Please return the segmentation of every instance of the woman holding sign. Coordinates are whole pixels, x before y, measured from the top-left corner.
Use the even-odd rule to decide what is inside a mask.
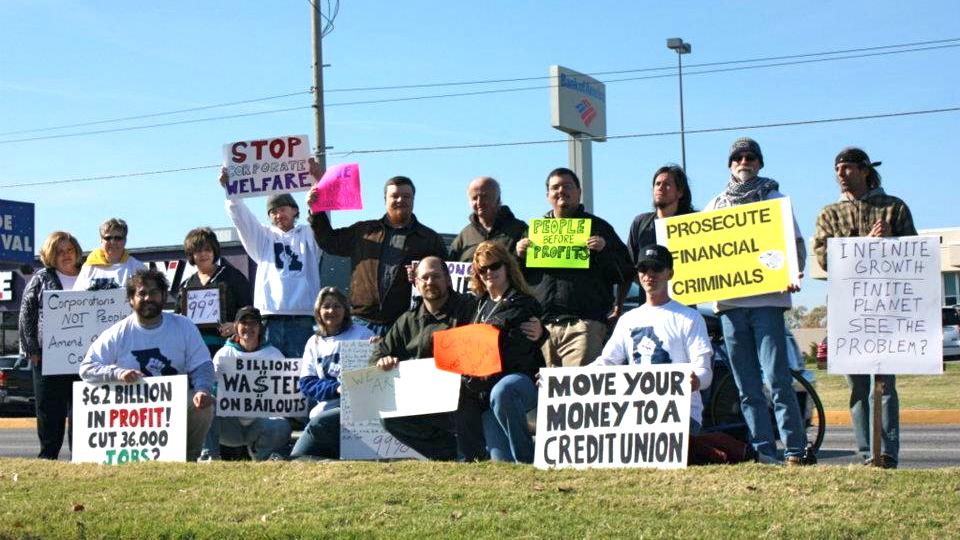
[[[317,405],[311,412],[311,419],[291,452],[291,459],[307,457],[340,459],[340,418],[341,364],[339,355],[340,341],[367,340],[375,335],[365,326],[351,323],[350,303],[344,294],[335,287],[325,287],[320,291],[314,306],[314,314],[318,327],[316,334],[309,339],[304,351],[299,384],[301,393]]]
[[[532,463],[534,456],[534,444],[527,425],[527,412],[537,406],[537,393],[535,381],[538,370],[546,365],[540,348],[545,338],[541,325],[537,324],[538,331],[532,337],[520,325],[532,318],[540,318],[543,310],[532,294],[521,272],[515,257],[511,256],[502,245],[487,240],[477,247],[472,262],[471,290],[479,297],[477,312],[473,322],[493,325],[500,329],[499,343],[502,372],[485,379],[465,376],[461,396],[460,413],[465,412],[465,401],[475,401],[477,411],[482,411],[488,398],[490,411],[482,416],[483,433],[491,459],[498,461]]]
[[[32,365],[34,386],[37,430],[41,448],[38,458],[56,460],[59,455],[64,438],[66,422],[72,401],[72,383],[81,379],[75,375],[55,375],[43,376],[41,364],[42,342],[39,320],[43,292],[47,290],[70,290],[79,273],[82,250],[76,238],[67,232],[55,231],[48,236],[40,250],[40,259],[44,267],[34,274],[24,291],[19,317],[19,337],[21,349]]]

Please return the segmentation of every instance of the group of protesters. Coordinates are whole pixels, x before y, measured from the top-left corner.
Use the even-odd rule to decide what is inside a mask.
[[[186,317],[163,311],[170,288],[163,273],[147,269],[126,251],[127,223],[111,218],[100,226],[101,244],[83,262],[77,238],[60,230],[49,235],[39,252],[43,266],[28,283],[20,315],[20,348],[33,365],[40,458],[57,459],[65,434],[74,380],[132,382],[147,376],[187,374],[189,382],[187,460],[220,460],[222,450],[244,447],[253,459],[340,458],[341,341],[368,340],[375,344],[370,364],[389,371],[405,360],[433,357],[433,332],[481,322],[498,328],[502,372],[488,377],[462,375],[458,408],[454,412],[384,419],[383,428],[428,459],[532,463],[535,444],[526,418],[536,407],[539,368],[627,364],[685,364],[692,389],[691,434],[702,428],[700,391],[711,385],[713,349],[700,312],[671,299],[668,284],[675,272],[670,250],[657,243],[654,221],[693,212],[691,186],[682,167],[667,164],[653,173],[652,210],[634,218],[625,244],[607,221],[583,209],[579,177],[569,168],[556,168],[546,175],[547,219],[589,218],[589,269],[527,267],[528,227],[502,202],[500,184],[491,177],[477,177],[468,184],[469,222],[448,248],[439,234],[422,223],[413,212],[416,190],[412,179],[397,175],[384,183],[385,215],[334,229],[326,212],[310,212],[302,225],[298,201],[288,193],[269,196],[266,207],[269,223],[262,223],[241,199],[226,199],[225,208],[257,270],[252,284],[222,257],[216,235],[209,227],[190,230],[183,243],[187,260],[196,270],[180,288],[219,286],[224,296],[221,324],[199,328]],[[716,304],[750,442],[759,462],[799,465],[814,464],[788,366],[785,315],[799,282],[784,291],[725,300]],[[834,158],[840,198],[819,213],[813,247],[819,262],[826,269],[826,242],[831,237],[916,235],[908,206],[883,192],[876,166],[861,148],[845,148]],[[133,313],[100,335],[81,362],[78,375],[42,375],[42,339],[39,335],[40,300],[43,290],[87,290],[124,287]],[[215,412],[217,370],[225,362],[251,352],[264,359],[302,358],[298,390],[313,406],[296,443],[291,446],[291,423],[285,418],[220,417]],[[897,397],[894,376],[883,376],[881,460],[872,459],[870,436],[870,376],[850,376],[852,418],[859,451],[867,465],[896,468],[899,438]],[[703,210],[714,210],[783,197],[777,181],[758,175],[765,162],[758,142],[739,137],[729,149],[727,186]],[[324,252],[351,259],[350,295],[321,283],[320,265]],[[446,261],[472,262],[469,294],[454,290]],[[623,314],[623,301],[634,281],[640,284],[640,306]],[[770,389],[783,456],[779,456],[763,386]],[[801,276],[806,256],[805,242],[795,224],[795,242]],[[323,171],[311,160],[311,174],[318,179]],[[411,288],[416,287],[420,298],[411,306]]]

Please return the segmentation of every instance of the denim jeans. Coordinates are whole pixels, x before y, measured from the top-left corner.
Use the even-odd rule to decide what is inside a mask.
[[[871,429],[873,416],[872,411],[872,402],[873,387],[870,375],[848,375],[847,380],[851,390],[850,407],[853,429],[861,457],[865,459],[872,457],[871,447],[872,437]],[[881,446],[880,453],[891,457],[894,462],[898,461],[899,445],[899,402],[896,387],[896,377],[892,375],[876,375],[877,380],[884,382],[881,400]]]
[[[383,338],[392,325],[388,324],[381,324],[356,316],[352,316],[352,322],[367,328],[376,335]]]
[[[534,456],[534,444],[527,425],[527,412],[537,406],[537,389],[532,380],[526,374],[514,373],[505,376],[498,381],[491,391],[490,410],[483,414],[483,432],[491,459],[495,461],[526,463],[532,463]]]
[[[764,384],[770,388],[780,437],[785,447],[785,456],[803,456],[807,443],[804,421],[792,383],[792,378],[788,362],[783,314],[786,309],[778,307],[758,307],[754,308],[735,308],[721,312],[720,317],[733,375],[740,394],[741,409],[751,434],[753,446],[756,452],[770,458],[776,458],[776,445],[763,388]]]
[[[268,315],[265,319],[265,339],[266,343],[275,347],[283,353],[286,358],[301,358],[307,341],[314,333],[314,320],[312,316],[272,317]]]
[[[458,458],[457,441],[454,431],[454,425],[451,412],[425,415],[388,418],[382,419],[382,426],[397,440],[418,452],[429,460],[446,461],[454,461]]]
[[[247,446],[252,458],[257,461],[268,459],[274,452],[285,457],[291,435],[291,426],[285,418],[256,418],[250,425],[241,425],[239,417],[219,417],[215,419],[219,426],[220,437],[219,442],[227,446]]]
[[[35,400],[35,411],[37,432],[40,444],[39,458],[54,460],[58,459],[65,436],[72,448],[71,431],[70,411],[72,404],[72,394],[73,382],[81,380],[75,375],[58,375],[42,376],[42,364],[32,365],[33,384]]]
[[[332,459],[340,459],[340,407],[335,407],[321,412],[311,418],[294,447],[290,457],[294,459],[307,456]]]

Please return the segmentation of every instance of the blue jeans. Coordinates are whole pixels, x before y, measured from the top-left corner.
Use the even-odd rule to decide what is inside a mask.
[[[759,307],[755,308],[735,308],[721,312],[720,316],[733,376],[739,390],[742,412],[751,434],[753,447],[757,453],[775,459],[777,454],[773,431],[763,390],[764,383],[770,388],[775,415],[786,456],[803,456],[807,445],[806,433],[803,424],[804,420],[792,384],[792,378],[788,362],[783,314],[786,309],[778,307]]]
[[[314,333],[314,319],[310,316],[289,316],[272,317],[268,315],[265,319],[265,339],[266,343],[275,347],[283,353],[286,358],[301,358],[307,341]]]
[[[275,453],[282,455],[286,455],[291,433],[290,423],[284,418],[257,418],[249,425],[243,426],[237,417],[218,417],[214,419],[215,428],[212,424],[204,445],[212,444],[211,434],[215,432],[219,433],[219,442],[209,450],[217,449],[211,455],[219,455],[219,443],[229,446],[247,446],[251,456],[255,460],[265,460]]]
[[[483,431],[490,457],[495,461],[526,463],[532,463],[534,456],[534,444],[527,425],[527,412],[537,406],[537,388],[528,376],[517,372],[503,377],[492,388],[490,400],[490,410],[483,414]]]
[[[851,390],[850,407],[853,429],[861,457],[865,459],[872,457],[871,447],[872,437],[871,431],[872,421],[872,398],[873,388],[870,375],[848,375],[847,380]],[[898,458],[899,448],[899,402],[896,387],[896,379],[894,375],[876,375],[877,380],[884,382],[881,400],[881,454],[888,455],[896,462]]]
[[[322,458],[339,459],[340,455],[340,407],[335,407],[324,411],[312,418],[304,429],[300,437],[294,447],[290,457],[294,459],[307,456]]]
[[[392,325],[388,324],[382,324],[371,321],[358,316],[353,316],[352,319],[353,324],[357,324],[367,328],[376,335],[383,338]]]

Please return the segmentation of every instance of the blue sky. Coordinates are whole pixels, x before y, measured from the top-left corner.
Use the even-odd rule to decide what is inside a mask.
[[[364,105],[336,105],[348,102],[546,85],[547,80],[402,90],[336,92],[347,88],[546,76],[550,64],[560,64],[585,73],[675,66],[676,54],[665,48],[665,38],[681,37],[693,44],[693,53],[685,56],[684,99],[687,130],[695,130],[960,107],[960,48],[952,47],[888,55],[696,75],[698,64],[959,38],[960,3],[951,0],[911,3],[886,1],[796,2],[365,2],[343,1],[332,33],[324,40],[327,140],[335,152],[429,146],[562,139],[564,135],[550,127],[548,89]],[[107,217],[121,216],[131,225],[130,247],[178,244],[195,225],[228,226],[215,168],[119,179],[20,187],[9,185],[212,165],[221,162],[222,145],[233,140],[313,132],[311,109],[119,132],[9,143],[15,139],[309,106],[309,93],[240,106],[69,129],[24,133],[10,132],[168,111],[309,90],[312,83],[309,5],[307,1],[122,3],[3,0],[0,16],[6,23],[0,43],[0,145],[2,198],[36,202],[38,242],[55,228],[73,231],[87,250],[97,245],[97,225]],[[960,112],[687,135],[687,166],[698,208],[726,185],[728,145],[738,136],[752,136],[762,145],[766,165],[761,174],[775,178],[792,199],[801,229],[809,238],[817,212],[839,195],[832,172],[833,156],[845,145],[861,145],[881,166],[884,188],[908,201],[919,229],[960,225],[953,202],[958,178],[948,158],[960,154],[957,131]],[[505,201],[524,220],[547,211],[543,182],[548,170],[567,163],[567,144],[330,156],[329,162],[360,161],[366,209],[334,213],[337,225],[382,214],[382,182],[397,173],[412,177],[419,187],[415,211],[422,222],[442,232],[458,232],[467,219],[466,183],[481,173],[502,180]],[[625,239],[632,216],[649,208],[651,175],[663,163],[681,161],[678,135],[613,140],[593,146],[596,213],[611,222]],[[608,83],[607,122],[610,135],[677,131],[679,122],[676,73],[667,70],[598,77],[604,79],[659,75],[666,77]],[[795,302],[811,306],[824,302],[825,284],[807,282]],[[265,215],[263,199],[247,199],[254,211]]]

